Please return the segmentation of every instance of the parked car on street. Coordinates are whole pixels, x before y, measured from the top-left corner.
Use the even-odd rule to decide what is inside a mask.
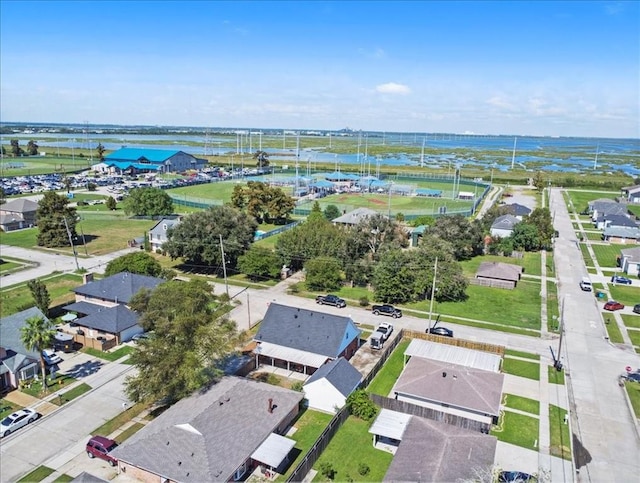
[[[393,325],[388,323],[381,323],[376,330],[376,332],[378,332],[382,334],[384,341],[388,340],[391,335],[393,331]]]
[[[19,410],[4,418],[0,423],[0,437],[7,437],[9,434],[34,421],[39,417],[38,413],[34,410],[30,408],[24,408]]]
[[[628,373],[622,376],[622,379],[629,381],[640,383],[640,372],[631,372],[633,373]]]
[[[609,311],[613,311],[620,310],[624,308],[623,304],[613,300],[610,300],[604,304],[604,309]]]
[[[44,349],[42,352],[42,356],[44,360],[47,365],[51,365],[58,364],[62,362],[62,358],[51,349]]]
[[[402,311],[389,304],[385,304],[381,305],[372,305],[372,311],[374,315],[383,315],[390,316],[394,318],[398,318],[402,317]]]
[[[633,308],[633,312],[637,314],[640,314],[640,304],[635,304]]]
[[[619,284],[630,285],[633,283],[632,282],[629,278],[622,276],[615,275],[611,277],[611,282],[614,283]]]
[[[338,297],[338,296],[331,294],[326,295],[320,295],[316,297],[316,303],[323,305],[331,305],[340,308],[346,307],[346,303],[344,299]]]
[[[447,328],[441,326],[439,327],[432,327],[427,329],[426,332],[430,334],[438,335],[448,337],[453,337],[453,331]]]
[[[583,277],[580,282],[579,285],[582,291],[592,292],[592,285],[590,279],[587,277]]]
[[[92,436],[86,445],[86,450],[88,457],[92,459],[97,457],[106,461],[112,466],[117,465],[117,459],[110,455],[110,452],[117,447],[117,442],[102,436]]]

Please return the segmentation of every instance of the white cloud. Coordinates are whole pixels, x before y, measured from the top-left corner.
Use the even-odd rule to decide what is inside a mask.
[[[390,82],[389,83],[377,85],[375,90],[380,93],[387,94],[393,94],[406,95],[411,93],[411,89],[406,85]]]

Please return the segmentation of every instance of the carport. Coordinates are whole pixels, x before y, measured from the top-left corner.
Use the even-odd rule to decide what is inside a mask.
[[[395,454],[410,420],[412,416],[408,414],[398,412],[385,409],[381,409],[380,413],[369,430],[369,434],[373,434],[373,446],[379,449]]]
[[[295,445],[295,441],[272,432],[263,443],[252,453],[251,457],[253,460],[268,466],[271,470],[276,471],[282,464],[287,462],[288,456]]]

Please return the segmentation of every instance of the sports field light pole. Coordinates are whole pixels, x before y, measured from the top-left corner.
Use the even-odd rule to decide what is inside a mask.
[[[391,195],[393,183],[392,181],[389,186],[388,201],[388,215],[389,221],[391,218]]]
[[[435,260],[434,269],[434,274],[433,278],[431,295],[429,312],[428,327],[428,332],[432,331],[431,330],[432,318],[434,298],[435,293],[436,289],[436,283],[437,265],[438,259],[436,256]]]

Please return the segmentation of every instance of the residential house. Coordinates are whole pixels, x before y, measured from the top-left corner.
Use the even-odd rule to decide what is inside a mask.
[[[216,384],[176,403],[114,450],[111,454],[119,460],[118,473],[129,479],[145,482],[222,482],[244,480],[256,467],[277,468],[286,465],[288,456],[296,442],[283,436],[298,413],[303,393],[252,380],[235,377],[224,377]]]
[[[379,214],[379,212],[365,207],[361,207],[354,210],[350,212],[346,213],[339,217],[331,221],[335,224],[350,225],[358,225],[361,221],[373,216]]]
[[[594,222],[594,226],[598,229],[603,230],[608,227],[638,227],[638,224],[631,219],[627,215],[613,214],[605,215],[598,216]]]
[[[513,204],[508,204],[503,207],[507,210],[509,214],[511,214],[520,220],[525,216],[527,216],[531,213],[531,209],[523,205],[516,203],[511,203]]]
[[[517,265],[499,262],[482,262],[478,268],[474,278],[481,280],[498,281],[502,283],[507,283],[508,288],[514,288],[520,279],[523,272],[523,267]]]
[[[410,232],[411,247],[417,247],[419,244],[420,240],[424,235],[424,233],[430,228],[426,225],[420,225],[416,227],[414,227]]]
[[[624,187],[621,189],[622,197],[629,203],[636,204],[640,203],[640,185],[636,185],[632,186]]]
[[[40,373],[40,354],[25,347],[21,339],[21,328],[25,326],[26,320],[33,317],[47,318],[36,306],[20,312],[0,319],[0,394],[19,387],[20,381],[28,380]]]
[[[38,203],[24,198],[17,198],[0,205],[0,229],[5,232],[31,227],[36,225],[36,214],[38,207]]]
[[[258,362],[285,369],[311,375],[328,361],[343,357],[348,360],[354,355],[358,348],[360,331],[351,318],[273,303],[271,302],[254,340],[257,344],[255,351]]]
[[[310,408],[326,412],[334,413],[345,405],[347,397],[358,387],[362,379],[360,372],[356,369],[345,359],[341,357],[325,364],[318,369],[304,384],[303,389]]]
[[[149,230],[148,238],[152,252],[161,251],[164,243],[168,241],[167,234],[168,230],[173,228],[180,223],[180,219],[163,218]]]
[[[514,228],[521,220],[515,216],[510,214],[506,214],[496,218],[491,226],[490,230],[491,236],[496,237],[504,238],[509,237],[512,233]]]
[[[602,239],[611,243],[622,244],[635,244],[640,243],[640,227],[628,227],[606,227],[603,232]]]
[[[636,275],[640,276],[640,247],[632,247],[634,248],[623,249],[621,250],[620,263],[619,265],[623,272],[629,275]]]
[[[600,217],[614,215],[622,215],[626,216],[628,212],[626,205],[618,203],[616,201],[608,199],[599,199],[589,203],[589,212],[590,212],[592,221],[595,222]]]
[[[393,459],[387,470],[383,481],[405,482],[441,482],[474,481],[478,478],[477,471],[491,468],[494,462],[497,444],[497,437],[467,430],[441,422],[403,414],[383,409],[369,431],[379,440],[397,441]],[[390,417],[387,413],[394,413]]]
[[[77,342],[84,345],[94,340],[100,341],[99,347],[106,349],[129,340],[135,335],[142,332],[142,328],[138,323],[138,315],[130,309],[127,305],[136,293],[143,289],[152,290],[165,281],[164,279],[125,272],[122,272],[100,280],[93,280],[92,274],[85,274],[85,284],[74,289],[75,295],[75,302],[64,307],[65,310],[85,315],[73,321],[73,326],[80,327],[71,331]]]
[[[104,159],[104,163],[117,172],[121,174],[126,173],[134,174],[155,172],[159,173],[180,172],[203,169],[207,164],[207,160],[196,157],[182,151],[154,149],[123,148],[107,155]]]

